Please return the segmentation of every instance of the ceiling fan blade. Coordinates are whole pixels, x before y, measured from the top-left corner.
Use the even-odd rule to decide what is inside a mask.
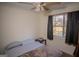
[[[50,10],[46,7],[46,3],[42,2],[38,3],[35,3],[33,4],[35,7],[31,9],[38,11],[45,11]]]
[[[62,8],[66,7],[60,2],[50,2],[52,3],[47,3],[46,6],[48,9],[53,10],[61,8]]]
[[[45,6],[42,7],[47,11],[48,10],[50,9]]]
[[[61,4],[61,2],[46,2],[45,1],[46,5],[50,5]]]
[[[41,8],[37,7],[33,7],[35,8],[32,8],[32,10],[37,11],[41,11]]]

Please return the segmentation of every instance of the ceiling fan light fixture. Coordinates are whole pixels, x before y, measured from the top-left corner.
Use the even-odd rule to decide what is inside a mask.
[[[44,7],[40,7],[41,11],[45,11]]]
[[[44,11],[46,10],[42,7],[38,8],[40,7],[38,7],[34,10],[38,12],[39,11]]]
[[[40,11],[40,8],[38,7],[34,10],[36,11]]]

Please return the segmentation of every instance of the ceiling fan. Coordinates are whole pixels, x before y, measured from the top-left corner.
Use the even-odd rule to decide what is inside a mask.
[[[32,9],[36,11],[45,11],[50,10],[46,7],[46,3],[42,2],[37,2],[39,3],[33,3],[34,7]]]
[[[63,7],[62,3],[58,2],[36,2],[38,3],[33,3],[34,7],[32,9],[36,11],[47,11],[51,9],[56,9],[62,7]]]
[[[32,6],[32,8],[30,8],[31,10],[38,11],[44,11],[53,10],[64,7],[63,3],[61,2],[20,2],[20,3],[30,6]]]

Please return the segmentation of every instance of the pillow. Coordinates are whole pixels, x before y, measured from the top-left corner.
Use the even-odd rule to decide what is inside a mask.
[[[19,46],[22,46],[23,45],[22,42],[16,41],[14,42],[13,42],[9,44],[5,47],[5,50],[9,50],[15,48]]]

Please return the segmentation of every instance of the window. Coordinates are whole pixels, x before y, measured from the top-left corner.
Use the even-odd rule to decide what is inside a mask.
[[[66,21],[67,21],[66,17],[67,19],[66,14],[60,14],[62,15],[57,15],[53,16],[53,35],[56,36],[64,37],[66,33]]]

